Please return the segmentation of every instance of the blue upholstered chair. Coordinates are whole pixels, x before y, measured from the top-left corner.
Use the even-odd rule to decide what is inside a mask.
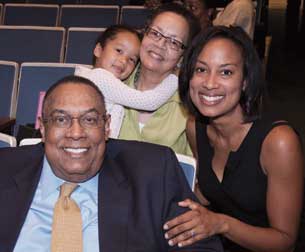
[[[7,4],[4,6],[3,19],[3,25],[12,25],[33,26],[56,26],[58,21],[59,13],[59,5],[29,4]]]
[[[195,188],[196,174],[196,162],[195,158],[188,156],[176,153],[176,156],[178,160],[181,167],[182,168],[188,183],[189,185],[193,192]]]
[[[45,91],[53,84],[58,80],[68,75],[74,74],[76,64],[52,63],[22,63],[20,70],[20,77],[18,97],[17,102],[16,122],[15,135],[18,130],[19,125],[34,124],[36,120],[36,116],[38,105],[40,91]]]
[[[16,145],[16,141],[15,137],[2,133],[0,133],[0,148],[7,147],[15,147]]]
[[[25,138],[21,140],[19,144],[19,146],[30,145],[34,145],[39,143],[43,140],[40,138]]]
[[[15,112],[16,94],[17,90],[18,70],[18,65],[16,62],[4,61],[0,61],[0,117],[15,117]]]
[[[27,1],[25,0],[0,0],[0,3],[4,4],[9,3],[24,3]]]
[[[115,6],[93,5],[62,5],[61,10],[59,25],[66,28],[73,27],[95,27],[99,28],[103,27],[107,27],[118,23],[119,13],[119,6]]]
[[[92,58],[93,52],[97,38],[106,28],[68,28],[68,33],[66,45],[65,63],[69,63],[92,64]]]
[[[58,5],[67,4],[78,4],[79,2],[79,0],[27,0],[27,3],[31,3],[44,4],[60,4]]]
[[[28,26],[0,26],[0,60],[15,61],[19,63],[24,62],[62,62],[63,58],[65,29],[61,27],[50,27]]]
[[[124,5],[128,5],[130,1],[128,0],[80,0],[80,3],[83,4],[94,4],[98,5],[96,4],[107,5],[120,5],[120,6]]]
[[[0,3],[0,24],[2,24],[2,18],[3,8],[3,4]]]
[[[142,6],[122,6],[121,11],[120,22],[121,24],[125,24],[133,27],[137,29],[141,29],[145,27],[147,19],[151,14],[151,10],[146,8]]]

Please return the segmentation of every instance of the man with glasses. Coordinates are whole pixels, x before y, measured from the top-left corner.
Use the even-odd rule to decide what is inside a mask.
[[[40,123],[43,143],[37,145],[18,148],[9,148],[0,150],[0,198],[1,202],[0,213],[0,252],[50,251],[55,252],[91,252],[100,251],[104,252],[139,251],[180,251],[179,247],[170,246],[164,236],[163,223],[186,210],[178,207],[177,202],[188,197],[194,199],[182,172],[172,151],[168,148],[150,144],[117,140],[108,140],[110,118],[106,115],[103,96],[96,86],[90,81],[81,77],[70,76],[56,82],[46,93]],[[217,237],[212,237],[186,249],[190,251],[222,251],[221,245]]]

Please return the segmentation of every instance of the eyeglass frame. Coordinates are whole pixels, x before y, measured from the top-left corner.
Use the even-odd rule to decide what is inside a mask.
[[[160,41],[162,37],[163,38],[164,38],[166,42],[167,45],[169,41],[170,42],[174,42],[173,41],[180,45],[181,46],[177,49],[174,48],[170,46],[170,43],[168,47],[176,51],[183,50],[187,48],[187,46],[183,44],[184,43],[180,41],[175,39],[172,37],[166,36],[159,31],[149,26],[145,28],[145,34],[150,38],[155,41]],[[158,34],[158,37],[153,37],[149,36],[151,30]]]
[[[93,129],[102,128],[103,126],[102,122],[104,121],[104,122],[108,120],[110,117],[110,115],[105,113],[101,114],[94,109],[92,110],[86,111],[86,112],[78,116],[72,116],[66,112],[65,111],[57,110],[53,111],[50,116],[46,117],[48,118],[42,117],[41,119],[43,123],[47,123],[46,124],[51,122],[53,127],[64,129],[69,129],[71,128],[73,124],[73,120],[77,120],[79,125],[84,129]],[[92,126],[84,125],[82,119],[85,119],[85,116],[93,112],[95,112],[97,115],[98,124],[96,126]],[[67,117],[69,123],[65,126],[63,126],[55,125],[54,121],[56,120],[56,117]],[[57,113],[63,114],[60,116],[55,116],[52,114]]]

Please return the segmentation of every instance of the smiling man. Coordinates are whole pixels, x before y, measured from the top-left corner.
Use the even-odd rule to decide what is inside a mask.
[[[0,214],[0,252],[50,252],[98,252],[171,251],[180,251],[179,246],[169,246],[164,236],[163,226],[166,221],[186,211],[178,206],[177,202],[185,198],[195,199],[190,190],[173,152],[168,148],[151,144],[117,140],[108,140],[110,118],[106,115],[103,95],[91,81],[78,76],[69,76],[55,83],[46,93],[40,127],[43,143],[36,145],[17,148],[0,149],[0,199],[1,203]],[[187,248],[182,251],[222,252],[222,247],[217,237],[210,237]]]
[[[64,81],[65,85],[56,86],[49,90],[45,97],[45,101],[43,106],[42,121],[40,129],[45,143],[45,150],[48,161],[55,175],[65,180],[78,183],[83,182],[96,175],[104,158],[105,146],[105,142],[108,138],[110,120],[107,116],[104,106],[104,99],[101,94],[85,83],[91,83],[86,80],[79,80],[82,84],[77,85],[72,81],[78,77],[73,77]]]

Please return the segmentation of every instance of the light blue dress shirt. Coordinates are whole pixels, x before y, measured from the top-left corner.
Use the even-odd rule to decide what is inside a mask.
[[[51,236],[51,231],[53,215],[53,208],[59,196],[59,188],[65,181],[55,176],[46,158],[44,158],[43,167],[41,177],[31,205],[15,247],[13,252],[50,252]],[[99,252],[98,223],[98,192],[98,175],[97,175],[84,183],[79,183],[79,185],[74,191],[71,196],[77,203],[81,210],[82,220],[83,242],[83,252]]]

